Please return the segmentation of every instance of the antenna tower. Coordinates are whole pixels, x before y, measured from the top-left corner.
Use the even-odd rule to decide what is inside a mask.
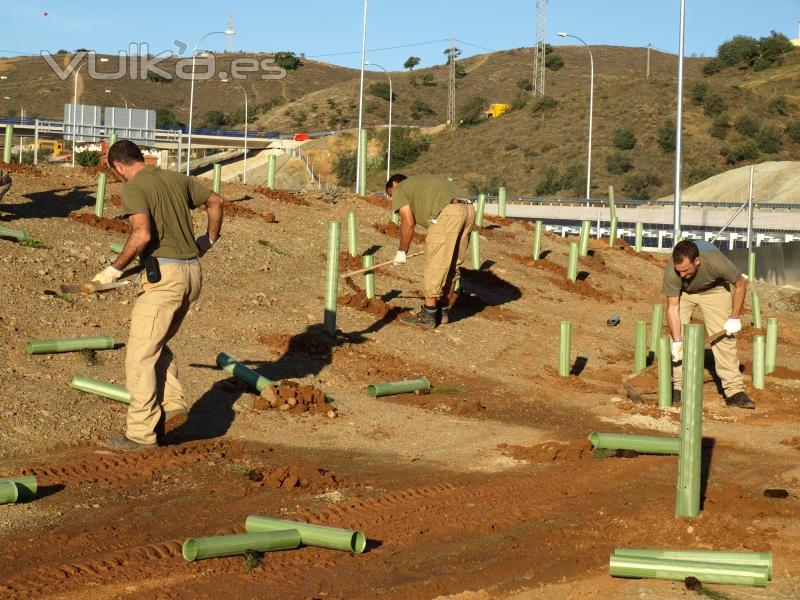
[[[455,93],[456,71],[456,52],[454,39],[452,37],[449,54],[449,70],[448,93],[447,122],[449,124],[455,123]]]
[[[533,81],[532,79],[532,93],[533,97],[540,97],[544,95],[545,87],[545,66],[546,44],[546,24],[547,0],[536,0],[537,17],[536,46],[534,52]]]

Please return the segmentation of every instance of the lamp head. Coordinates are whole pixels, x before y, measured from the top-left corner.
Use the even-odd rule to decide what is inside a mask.
[[[560,37],[568,37],[569,34],[566,32],[559,32],[556,34]]]
[[[229,27],[224,32],[225,35],[230,36],[234,35],[235,33],[234,29]]]

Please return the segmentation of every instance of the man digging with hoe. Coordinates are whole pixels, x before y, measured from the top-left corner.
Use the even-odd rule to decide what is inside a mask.
[[[405,263],[416,223],[427,228],[423,273],[424,302],[419,312],[402,318],[405,322],[433,330],[437,323],[437,311],[441,311],[440,323],[449,323],[450,299],[451,293],[456,287],[460,276],[459,267],[464,262],[469,242],[469,235],[475,222],[475,212],[471,201],[463,198],[463,191],[446,177],[430,174],[407,177],[401,174],[395,174],[386,182],[386,192],[392,199],[392,210],[400,215],[400,244],[394,260],[396,266]]]
[[[109,167],[125,182],[121,192],[121,212],[129,218],[130,230],[124,249],[113,263],[95,276],[93,282],[103,284],[114,283],[137,254],[146,268],[146,280],[142,280],[141,292],[133,307],[126,356],[126,384],[130,397],[125,435],[108,438],[106,445],[115,450],[129,451],[156,447],[160,437],[186,421],[190,404],[178,379],[175,358],[167,344],[177,333],[192,304],[201,295],[202,275],[199,259],[219,238],[223,217],[223,198],[197,182],[194,178],[146,165],[141,151],[132,141],[120,140],[109,148],[107,160]],[[190,210],[206,204],[208,232],[195,240]]]

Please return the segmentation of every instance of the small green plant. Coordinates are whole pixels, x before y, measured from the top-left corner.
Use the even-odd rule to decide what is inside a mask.
[[[709,130],[710,135],[718,139],[726,139],[730,125],[728,122],[726,114],[721,114],[715,118]]]
[[[708,95],[709,88],[708,84],[701,82],[695,82],[691,89],[691,99],[693,103],[698,106],[702,105],[705,100],[707,93]]]
[[[609,173],[618,175],[628,172],[632,167],[631,161],[627,155],[621,152],[616,152],[607,156],[606,161],[606,167]]]
[[[19,241],[20,246],[30,247],[40,249],[48,249],[48,246],[38,240],[29,238]]]
[[[535,188],[535,194],[538,196],[548,196],[556,194],[561,188],[561,175],[556,167],[548,166],[544,171],[541,178],[537,182]]]
[[[745,115],[743,115],[734,122],[734,128],[737,132],[746,137],[754,137],[758,132],[760,128],[760,123],[755,118]]]
[[[676,145],[676,139],[675,122],[671,119],[665,119],[662,123],[658,130],[656,140],[663,153],[671,153],[675,151]]]
[[[234,463],[229,466],[229,470],[234,473],[241,476],[245,477],[249,477],[252,470],[249,466],[239,463]]]
[[[723,113],[727,110],[727,105],[724,100],[719,94],[713,92],[706,95],[704,102],[705,103],[704,114],[713,117]]]
[[[629,176],[624,180],[622,188],[625,193],[632,199],[647,200],[653,197],[654,191],[661,183],[660,179],[655,175],[651,174],[634,174]]]
[[[780,151],[783,145],[780,132],[773,125],[761,128],[761,129],[757,135],[756,140],[759,150],[768,154],[774,154]]]
[[[80,351],[81,356],[87,365],[92,366],[96,365],[98,361],[97,358],[97,352],[93,349],[84,349]]]
[[[773,114],[781,116],[787,116],[789,112],[789,105],[785,96],[781,95],[772,98],[768,101],[766,106],[768,111]]]
[[[83,167],[94,167],[100,164],[102,157],[100,152],[85,150],[86,151],[77,152],[75,156],[77,164]]]
[[[333,168],[334,173],[337,177],[339,186],[348,187],[354,185],[356,177],[357,152],[353,151],[350,152],[346,151],[337,155]]]
[[[517,144],[513,143],[507,143],[504,148],[505,151],[512,151],[520,147]]]
[[[59,292],[56,293],[52,295],[58,299],[71,305],[75,304],[75,299],[73,299],[70,295]]]
[[[627,127],[615,129],[613,136],[613,143],[616,148],[620,150],[630,150],[634,148],[636,144],[636,137],[633,131]]]
[[[263,566],[265,561],[265,553],[254,550],[246,550],[243,556],[245,570],[249,572],[254,570]]]
[[[531,80],[526,78],[521,79],[517,80],[516,85],[520,90],[529,92],[532,91],[533,87]]]
[[[721,71],[721,65],[717,59],[709,59],[703,66],[703,74],[706,76],[711,76]]]

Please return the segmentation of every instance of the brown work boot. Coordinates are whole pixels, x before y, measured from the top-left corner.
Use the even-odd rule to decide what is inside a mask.
[[[180,427],[188,421],[188,412],[183,409],[177,409],[172,411],[163,411],[160,419],[156,427],[156,434],[158,439],[161,440]]]
[[[450,324],[450,313],[451,307],[446,305],[440,306],[441,313],[440,324]]]
[[[105,443],[105,446],[113,450],[123,451],[127,452],[134,451],[138,451],[144,449],[150,449],[158,447],[157,443],[147,444],[141,444],[133,441],[123,435],[113,436],[107,439]]]
[[[729,407],[733,407],[749,409],[755,409],[755,404],[753,400],[744,392],[738,392],[729,397],[725,399],[725,404]]]
[[[423,305],[417,313],[408,314],[401,316],[401,321],[405,323],[419,326],[428,329],[435,329],[436,325],[436,309],[428,309]]]

